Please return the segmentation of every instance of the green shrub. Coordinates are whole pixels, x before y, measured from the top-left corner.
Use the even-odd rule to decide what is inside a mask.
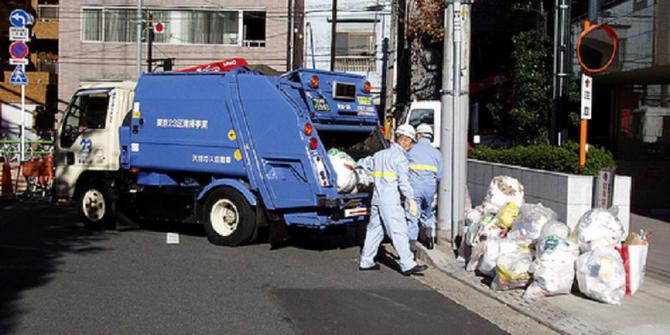
[[[591,175],[597,175],[601,169],[615,169],[616,164],[611,153],[605,149],[592,146],[588,149],[586,165],[582,168],[579,167],[579,145],[574,142],[568,142],[560,146],[554,146],[546,144],[542,144],[523,146],[517,146],[509,148],[495,148],[483,146],[476,147],[469,151],[469,157],[474,159],[504,164],[521,166],[536,169],[574,174]]]

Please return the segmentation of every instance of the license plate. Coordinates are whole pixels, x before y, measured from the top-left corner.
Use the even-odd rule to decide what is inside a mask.
[[[357,216],[368,215],[368,208],[355,208],[351,209],[345,209],[344,212],[344,216],[348,218],[349,217],[353,217]]]
[[[370,98],[368,97],[363,97],[359,96],[358,99],[358,103],[362,105],[370,105],[372,104]]]
[[[316,111],[330,111],[330,107],[325,99],[321,98],[313,98],[312,100],[313,106]]]

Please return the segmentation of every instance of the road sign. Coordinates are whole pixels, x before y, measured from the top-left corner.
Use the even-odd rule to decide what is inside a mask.
[[[12,43],[9,48],[9,52],[12,58],[24,58],[28,56],[29,52],[29,48],[25,42],[18,41]]]
[[[12,65],[29,65],[29,60],[26,58],[12,58],[9,60],[9,64]]]
[[[155,23],[153,25],[154,34],[155,33],[161,34],[165,32],[165,26],[163,23],[159,22]]]
[[[10,41],[20,41],[24,42],[29,40],[29,30],[28,28],[16,27],[10,27],[9,31],[10,35]]]
[[[32,16],[29,14],[24,10],[20,9],[15,9],[17,10],[12,11],[9,18],[10,22],[11,25],[15,27],[24,27],[28,25],[32,24]]]
[[[12,73],[10,77],[10,84],[13,85],[20,85],[24,86],[28,84],[28,79],[22,67],[23,66],[17,66]]]
[[[593,78],[585,74],[582,74],[581,95],[581,118],[583,119],[590,120],[592,115],[592,101],[593,97],[592,93],[593,89]]]

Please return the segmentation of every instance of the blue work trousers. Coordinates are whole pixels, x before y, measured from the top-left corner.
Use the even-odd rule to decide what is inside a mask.
[[[428,237],[432,237],[435,223],[435,215],[433,206],[433,202],[436,191],[436,185],[413,185],[414,193],[414,199],[417,205],[419,212],[417,216],[412,216],[408,211],[407,216],[409,223],[408,229],[409,239],[412,240],[417,240],[419,235],[420,228],[419,225],[420,222]]]
[[[413,253],[410,250],[406,219],[404,209],[399,205],[372,205],[370,221],[368,225],[363,249],[361,254],[360,265],[361,268],[368,268],[375,265],[374,259],[384,236],[384,228],[390,238],[394,247],[400,258],[400,266],[402,271],[406,271],[416,266]]]

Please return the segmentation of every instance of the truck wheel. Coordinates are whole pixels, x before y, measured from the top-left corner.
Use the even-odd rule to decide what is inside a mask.
[[[79,193],[78,201],[77,203],[80,216],[84,224],[89,228],[98,230],[105,228],[110,221],[113,215],[112,211],[112,207],[109,194],[101,182],[89,182]]]
[[[244,197],[235,190],[228,188],[219,188],[210,193],[203,206],[202,216],[202,220],[207,237],[210,242],[217,245],[232,246],[237,246],[249,242],[255,231],[256,214],[254,209],[250,206]]]

